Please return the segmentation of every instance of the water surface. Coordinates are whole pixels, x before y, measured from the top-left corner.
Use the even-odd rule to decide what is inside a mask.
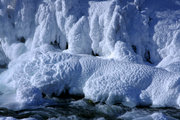
[[[58,104],[49,106],[36,108],[32,109],[27,109],[15,111],[6,109],[7,108],[0,108],[0,115],[1,117],[5,117],[10,116],[18,119],[29,118],[34,118],[39,120],[50,119],[61,119],[67,120],[65,119],[70,119],[77,120],[75,119],[82,120],[102,119],[113,120],[122,120],[120,119],[128,120],[132,120],[130,119],[145,117],[154,113],[161,113],[169,118],[180,119],[180,110],[173,108],[159,108],[141,107],[129,108],[122,105],[121,104],[117,105],[109,105],[101,103],[96,103],[96,104],[89,100],[85,99],[76,100],[72,98],[67,98],[69,99],[59,99],[59,103]]]

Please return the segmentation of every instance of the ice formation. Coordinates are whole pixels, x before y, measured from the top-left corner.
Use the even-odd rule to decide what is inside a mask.
[[[0,68],[9,68],[0,74],[0,106],[12,108],[20,108],[26,106],[35,106],[53,102],[49,98],[43,96],[45,95],[50,97],[55,94],[57,97],[65,91],[75,95],[84,95],[86,99],[90,99],[96,102],[104,102],[108,104],[122,103],[128,106],[147,105],[161,107],[180,107],[180,56],[179,52],[180,34],[180,2],[177,0],[163,0],[158,1],[154,0],[62,0],[0,0]]]

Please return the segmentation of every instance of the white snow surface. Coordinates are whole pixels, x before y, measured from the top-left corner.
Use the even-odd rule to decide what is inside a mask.
[[[69,94],[78,95],[84,95],[86,99],[90,99],[96,102],[104,102],[108,104],[122,103],[127,106],[133,107],[139,105],[148,105],[158,107],[180,107],[180,27],[180,5],[178,0],[119,0],[0,0],[0,68],[8,65],[8,69],[0,74],[0,107],[16,108],[20,109],[24,107],[41,105],[54,102],[49,99],[52,95],[59,95],[65,91],[69,91]],[[49,96],[44,98],[43,95]]]

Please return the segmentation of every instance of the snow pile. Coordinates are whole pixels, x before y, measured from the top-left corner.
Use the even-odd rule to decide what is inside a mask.
[[[23,104],[21,105],[39,105],[45,102],[47,98],[43,98],[43,95],[50,97],[54,95],[58,96],[66,90],[71,94],[77,95],[78,94],[85,95],[85,98],[91,99],[95,102],[105,102],[108,104],[113,104],[122,102],[125,105],[132,107],[132,106],[141,105],[166,106],[173,106],[175,107],[180,106],[179,99],[180,99],[179,92],[180,87],[179,85],[180,79],[178,74],[174,74],[166,71],[162,69],[155,68],[145,65],[135,64],[128,62],[122,62],[113,60],[106,60],[99,58],[95,58],[91,56],[72,55],[67,53],[63,53],[51,47],[46,45],[36,49],[31,52],[24,54],[17,59],[11,62],[9,66],[10,68],[2,74],[0,80],[4,82],[2,85],[7,86],[7,88],[12,89],[13,88],[16,92],[16,96],[15,100]]]
[[[164,2],[152,0],[135,0],[133,1],[129,0],[125,1],[115,0],[38,0],[0,0],[0,29],[0,58],[0,65],[5,65],[9,63],[8,70],[0,74],[0,93],[3,93],[0,97],[0,106],[11,106],[20,107],[28,105],[41,105],[45,103],[52,102],[49,98],[54,95],[58,96],[65,91],[75,95],[80,94],[96,102],[105,102],[108,104],[122,103],[127,106],[146,105],[158,106],[163,107],[167,106],[172,107],[180,107],[180,81],[179,76],[180,69],[179,48],[180,32],[179,27],[180,7],[177,0],[173,0]],[[7,103],[6,99],[11,99]],[[15,96],[14,100],[11,96]]]

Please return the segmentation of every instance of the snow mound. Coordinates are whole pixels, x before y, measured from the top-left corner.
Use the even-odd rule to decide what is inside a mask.
[[[23,106],[30,105],[40,105],[47,101],[43,96],[44,95],[51,97],[53,95],[58,96],[65,91],[67,91],[71,94],[77,95],[78,94],[83,95],[84,93],[85,98],[93,100],[95,102],[105,102],[108,104],[123,103],[124,105],[132,107],[138,105],[149,105],[165,107],[166,106],[172,106],[176,107],[180,106],[179,99],[180,85],[180,77],[178,74],[172,73],[162,69],[155,68],[145,65],[136,64],[128,62],[116,61],[112,59],[108,60],[100,58],[96,58],[91,56],[77,55],[72,55],[68,53],[64,53],[60,52],[48,45],[45,45],[21,56],[17,59],[11,62],[7,71],[3,72],[0,79],[7,88],[12,88],[16,91],[15,96],[16,96],[15,100]]]

